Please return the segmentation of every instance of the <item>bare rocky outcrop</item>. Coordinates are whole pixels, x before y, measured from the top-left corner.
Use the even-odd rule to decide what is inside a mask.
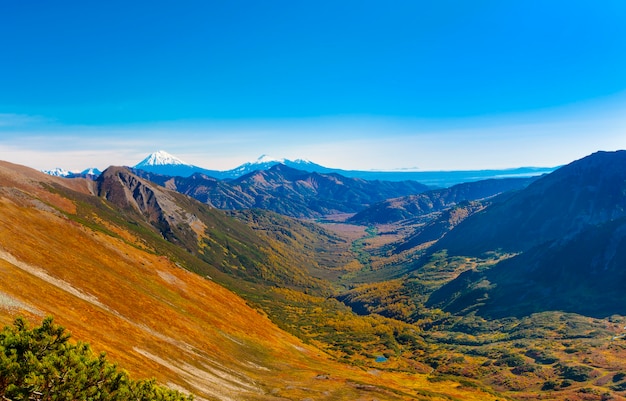
[[[182,209],[177,203],[175,198],[177,194],[139,177],[123,167],[109,167],[100,176],[97,181],[97,195],[123,209],[139,212],[152,225],[158,229],[166,239],[175,239],[177,227],[183,226],[188,227],[198,235],[202,235],[202,230],[199,226],[197,217]]]

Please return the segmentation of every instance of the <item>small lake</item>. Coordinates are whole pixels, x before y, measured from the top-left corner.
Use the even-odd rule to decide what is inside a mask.
[[[377,358],[376,356],[375,362],[379,363],[383,363],[388,361],[388,358],[387,358],[383,356],[378,356]]]

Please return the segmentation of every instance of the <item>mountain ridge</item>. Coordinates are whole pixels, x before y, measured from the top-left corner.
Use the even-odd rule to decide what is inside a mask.
[[[305,159],[290,160],[285,158],[275,158],[264,154],[255,160],[244,163],[232,169],[222,171],[210,170],[184,163],[180,165],[147,166],[144,170],[157,174],[174,176],[179,175],[187,177],[197,172],[222,180],[237,179],[256,170],[268,170],[278,164],[283,164],[289,167],[314,173],[330,174],[334,173],[351,178],[358,178],[368,180],[399,181],[417,181],[429,186],[440,187],[446,187],[463,182],[476,181],[492,178],[511,177],[525,177],[538,175],[553,171],[555,168],[545,167],[522,167],[494,170],[440,171],[370,171],[350,170],[326,167]],[[145,160],[152,158],[160,158],[155,153],[163,152],[162,158],[171,158],[179,161],[181,160],[163,151],[159,151],[148,156]],[[142,170],[141,162],[132,167]]]
[[[626,282],[626,271],[622,268],[626,262],[626,192],[626,151],[612,152],[598,152],[571,163],[550,174],[539,179],[501,202],[496,203],[469,217],[445,235],[433,248],[432,252],[445,251],[450,255],[479,256],[487,252],[506,252],[515,255],[484,271],[468,270],[433,294],[428,304],[456,313],[474,308],[477,312],[491,317],[520,316],[549,309],[556,309],[599,317],[620,313],[624,300],[620,283]]]
[[[316,218],[339,213],[354,213],[375,202],[388,198],[422,192],[429,188],[415,181],[395,182],[373,181],[346,177],[336,174],[312,173],[292,168],[282,164],[276,164],[268,170],[257,170],[233,180],[222,181],[203,174],[195,174],[187,178],[179,177],[158,176],[142,173],[140,169],[132,171],[159,184],[178,191],[217,208],[227,210],[237,210],[253,208],[260,208],[274,211],[291,217]]]
[[[615,152],[598,152],[564,166],[552,173],[538,179],[503,203],[499,203],[488,209],[469,218],[442,239],[439,248],[445,248],[454,253],[476,254],[495,249],[502,249],[506,252],[517,252],[561,236],[573,235],[586,227],[626,215],[626,179],[626,150]]]

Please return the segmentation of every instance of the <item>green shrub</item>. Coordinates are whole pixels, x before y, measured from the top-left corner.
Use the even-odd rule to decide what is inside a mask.
[[[622,380],[626,377],[626,373],[621,372],[614,374],[612,381],[616,383]]]
[[[593,371],[593,369],[587,366],[575,365],[556,365],[564,379],[573,380],[573,381],[582,382],[589,380]]]
[[[546,391],[553,390],[557,388],[558,384],[556,381],[552,380],[547,380],[547,381],[543,383],[543,385],[541,389],[542,391]]]
[[[534,359],[536,363],[547,365],[548,364],[552,364],[558,362],[558,358],[553,355],[547,351],[543,350],[531,349],[526,352],[526,356]]]
[[[97,356],[93,354],[88,344],[82,343],[70,344],[70,336],[63,327],[54,324],[51,317],[44,319],[41,326],[30,329],[24,318],[17,318],[12,326],[5,327],[0,333],[0,398],[15,401],[37,400],[42,401],[115,401],[130,400],[185,401],[193,399],[176,391],[155,385],[155,380],[131,380],[126,372],[117,368],[117,366],[108,362],[104,353]]]
[[[525,361],[523,357],[519,355],[515,354],[504,354],[502,357],[497,360],[495,364],[498,366],[518,367],[524,365]]]

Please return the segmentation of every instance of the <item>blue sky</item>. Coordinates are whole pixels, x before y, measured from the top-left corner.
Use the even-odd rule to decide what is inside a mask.
[[[561,165],[596,151],[626,148],[626,3],[622,1],[360,1],[110,1],[58,1],[52,2],[0,1],[0,158],[41,169],[59,166],[70,169],[134,164],[151,152],[162,148],[186,161],[211,169],[228,169],[264,154],[294,159],[305,158],[330,167],[386,170],[402,168],[437,170]]]

